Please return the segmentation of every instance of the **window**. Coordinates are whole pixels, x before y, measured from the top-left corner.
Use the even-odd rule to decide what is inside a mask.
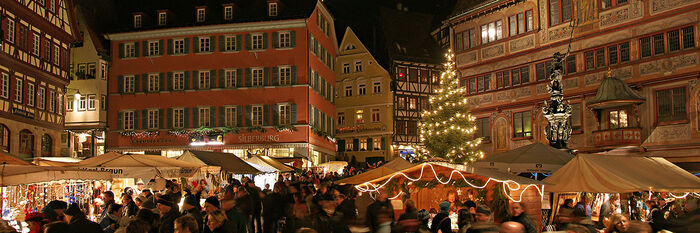
[[[148,74],[148,92],[158,92],[159,90],[159,80],[160,78],[158,74]]]
[[[409,106],[407,107],[411,110],[416,110],[417,108],[417,99],[414,97],[409,97],[408,100],[409,100],[408,103]]]
[[[512,80],[511,83],[513,86],[523,84],[525,84],[529,82],[529,67],[525,66],[525,67],[518,68],[511,70],[511,76]]]
[[[225,88],[231,88],[236,87],[237,77],[237,71],[235,70],[226,70],[225,73],[224,78],[225,78],[224,82]]]
[[[141,28],[142,24],[142,15],[138,14],[137,14],[133,16],[133,24],[134,28]]]
[[[346,143],[345,146],[345,150],[348,151],[353,151],[353,143]]]
[[[127,93],[134,93],[135,91],[135,77],[133,76],[126,76],[123,78],[124,82],[124,92]]]
[[[380,117],[380,109],[376,108],[378,109],[372,109],[371,112],[371,118],[372,122],[379,122],[381,120]]]
[[[656,119],[657,123],[662,123],[675,122],[687,120],[686,101],[686,87],[681,87],[677,88],[656,91]]]
[[[52,54],[51,56],[51,53],[52,43],[50,39],[47,38],[45,41],[45,45],[44,46],[45,50],[44,57],[45,60],[50,62]]]
[[[654,55],[658,55],[670,52],[680,51],[681,49],[692,48],[694,47],[694,26],[684,27],[686,28],[672,30],[667,32],[644,37],[640,39],[639,43],[640,47],[640,55],[642,58]],[[628,47],[626,51],[630,51]]]
[[[367,149],[367,139],[365,138],[361,138],[363,139],[359,139],[359,150],[362,151],[366,151]]]
[[[101,79],[103,80],[107,80],[108,76],[108,67],[106,62],[102,61],[100,61]]]
[[[283,104],[279,105],[279,124],[282,125],[286,125],[291,124],[291,106],[288,104]]]
[[[49,11],[54,12],[55,12],[56,0],[49,0]]]
[[[362,110],[356,110],[356,123],[360,124],[363,123],[364,123],[364,111]]]
[[[611,129],[615,129],[628,127],[628,116],[626,110],[614,110],[609,112],[609,121],[608,128]]]
[[[559,24],[570,21],[572,17],[572,11],[573,7],[572,4],[572,0],[549,0],[549,14],[550,26],[558,25]]]
[[[10,132],[8,128],[5,125],[1,124],[0,125],[0,151],[9,152],[10,138]]]
[[[490,90],[490,74],[486,74],[486,75],[475,77],[468,80],[468,89],[470,94],[483,92],[486,91]],[[497,76],[497,78],[503,76]],[[504,81],[508,82],[510,81],[506,80]]]
[[[343,74],[347,74],[351,72],[350,69],[350,64],[348,63],[344,63],[343,66]]]
[[[402,97],[404,96],[400,97],[397,97],[397,105],[398,103],[397,109],[405,109],[406,107],[406,97]]]
[[[67,100],[66,111],[71,112],[74,110],[74,97],[67,97]]]
[[[291,85],[291,67],[287,66],[282,66],[284,67],[279,67],[279,85]]]
[[[236,50],[236,36],[226,36],[225,39],[225,46],[224,50],[227,51],[232,51]]]
[[[210,108],[208,107],[199,107],[198,110],[198,117],[199,127],[209,127],[211,126],[210,117]]]
[[[7,27],[7,35],[6,40],[11,43],[14,43],[15,35],[15,27],[16,27],[15,23],[13,19],[8,18]]]
[[[572,56],[567,57],[565,67],[565,74],[571,74],[576,72],[576,56],[574,55],[570,55]]]
[[[381,82],[379,81],[375,81],[373,84],[373,92],[374,94],[378,94],[381,93]]]
[[[513,36],[527,32],[531,31],[533,26],[532,21],[532,9],[527,11],[523,12],[513,15],[508,18],[509,22],[509,36]]]
[[[356,61],[355,64],[355,72],[362,72],[363,68],[362,70],[362,61]]]
[[[184,72],[175,72],[177,73],[173,73],[173,90],[184,90],[184,83],[185,85],[184,78]]]
[[[20,154],[29,155],[34,155],[34,137],[32,133],[28,130],[24,130],[20,131],[19,136],[19,152]]]
[[[15,101],[20,103],[22,102],[23,92],[23,80],[18,78],[16,79],[15,92]]]
[[[224,112],[225,117],[224,120],[224,125],[227,127],[235,127],[237,124],[237,107],[233,106],[229,106],[231,107],[225,107]]]
[[[264,48],[263,35],[264,34],[252,34],[251,37],[251,46],[252,50],[260,50]]]
[[[44,134],[41,139],[41,156],[43,156],[47,157],[52,155],[53,142],[51,137],[47,134]]]
[[[147,111],[147,128],[150,129],[158,129],[159,127],[159,110],[157,109],[151,109]]]
[[[37,96],[37,106],[39,109],[43,109],[45,108],[45,104],[46,94],[45,88],[40,86],[38,89]],[[72,102],[71,101],[70,107],[72,111],[72,107],[73,109]]]
[[[536,79],[536,81],[541,81],[546,79],[550,76],[551,62],[552,61],[549,61],[545,62],[539,63],[535,65],[536,71],[536,75],[535,73]]]
[[[148,44],[148,55],[150,56],[154,56],[159,55],[159,41],[149,41]]]
[[[251,122],[252,126],[262,126],[263,124],[263,106],[252,106],[251,110]]]
[[[458,51],[465,50],[472,47],[476,46],[477,39],[476,38],[476,34],[474,29],[470,29],[456,34],[456,42],[455,49]]]
[[[290,32],[280,32],[278,35],[279,45],[277,45],[281,48],[287,48],[291,47],[291,36]]]
[[[359,84],[358,87],[358,96],[361,96],[366,95],[366,84]]]
[[[601,5],[601,9],[608,9],[619,5],[624,4],[628,2],[628,0],[602,0],[600,1]]]
[[[233,18],[233,7],[231,6],[225,6],[224,9],[224,19],[227,20],[232,20]]]
[[[205,21],[206,17],[205,19],[206,15],[205,14],[206,12],[204,8],[199,8],[197,9],[196,10],[196,22],[200,23]]]
[[[79,100],[78,111],[85,111],[87,108],[87,95],[81,95]]]
[[[278,7],[277,3],[273,2],[269,3],[268,4],[268,16],[277,16],[278,14]]]
[[[579,103],[577,104],[571,104],[572,108],[571,116],[569,118],[568,122],[574,132],[578,132],[582,131],[582,119],[581,104]]]
[[[34,106],[35,102],[35,85],[32,83],[28,83],[27,88],[28,93],[27,97],[27,105],[30,106]]]
[[[105,95],[101,95],[100,104],[100,111],[105,111],[107,110],[106,105],[106,97]]]
[[[491,134],[490,121],[488,117],[483,117],[485,118],[480,118],[476,120],[477,131],[475,136],[479,138],[483,138],[482,140],[487,142],[491,140],[490,135],[491,137]]]
[[[353,92],[353,89],[351,85],[349,85],[345,87],[345,97],[351,97]]]
[[[198,89],[209,89],[210,87],[210,71],[199,71],[198,78]]]
[[[338,125],[345,125],[345,114],[344,112],[340,112],[336,115],[338,115]]]
[[[498,21],[492,22],[481,26],[481,32],[482,44],[484,44],[498,40],[502,38],[502,22],[503,21],[499,20]]]
[[[88,105],[87,103],[88,110],[95,110],[96,108],[96,95],[88,95]]]
[[[0,97],[4,98],[8,98],[9,96],[9,75],[6,73],[2,73],[1,79],[0,82]]]
[[[54,45],[54,59],[53,61],[55,65],[59,65],[60,63],[60,49],[59,45]]]
[[[124,56],[125,58],[136,57],[135,48],[135,43],[125,43],[124,46]]]
[[[255,87],[260,87],[264,86],[264,70],[261,68],[253,68],[252,71],[252,86]]]
[[[210,47],[211,49],[210,41],[210,37],[209,37],[203,36],[205,37],[199,37],[199,52],[209,52],[211,51]]]
[[[531,125],[531,113],[528,111],[524,112],[513,113],[514,131],[514,138],[530,137],[532,134],[531,135],[532,130]]]
[[[28,28],[24,26],[20,26],[19,31],[19,48],[20,48],[24,50],[28,50],[27,45],[28,47],[27,39],[28,41]]]
[[[135,112],[133,111],[127,111],[123,112],[123,129],[126,130],[134,130],[135,128],[135,115],[134,117]]]
[[[40,49],[41,39],[39,34],[35,33],[34,32],[32,43],[33,43],[32,52],[34,55],[39,56],[40,54]]]
[[[173,42],[173,46],[174,46],[173,50],[173,54],[184,54],[185,52],[185,48],[184,39],[174,39]]]
[[[686,27],[682,29],[682,36],[683,48],[685,49],[689,48],[693,48],[695,44],[694,39],[694,27],[692,26],[688,27]]]
[[[48,105],[49,103],[49,112],[55,112],[56,108],[56,101],[57,103],[56,92],[54,91],[50,91],[49,94]]]
[[[173,117],[172,115],[173,123],[173,128],[183,128],[184,126],[184,121],[185,115],[184,108],[174,108],[173,111]]]
[[[374,150],[381,150],[381,146],[382,142],[381,138],[377,138],[373,140],[372,141],[373,146],[372,144],[372,146]]]
[[[158,15],[158,25],[161,25],[162,26],[167,24],[167,13],[165,12],[159,12]]]

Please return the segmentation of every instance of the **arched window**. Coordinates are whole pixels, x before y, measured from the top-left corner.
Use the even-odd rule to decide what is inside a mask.
[[[48,156],[52,156],[52,150],[53,144],[52,139],[48,134],[44,134],[42,137],[41,142],[41,156],[48,157]]]
[[[30,131],[25,129],[25,130],[20,131],[19,136],[19,153],[21,154],[33,156],[34,154],[34,136]]]
[[[9,128],[2,124],[0,124],[0,151],[7,152],[9,153],[10,146],[9,148],[10,142],[10,133]]]

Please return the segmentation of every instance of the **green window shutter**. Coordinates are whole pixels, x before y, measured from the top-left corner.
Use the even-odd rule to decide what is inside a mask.
[[[244,41],[245,45],[245,49],[247,50],[251,50],[252,42],[251,38],[251,34],[246,34],[245,43]]]
[[[386,148],[386,139],[387,138],[383,137],[381,139],[381,150],[385,150]]]
[[[140,129],[139,126],[139,112],[137,111],[135,111],[133,112],[134,116],[134,122],[133,120],[134,124],[133,129]]]
[[[190,38],[184,38],[184,53],[187,54],[190,52],[189,47],[190,47],[190,43],[189,42]]]
[[[327,91],[326,95],[326,99],[330,101],[331,99],[332,94],[333,96],[332,85],[329,83],[325,83],[327,84],[326,93]]]
[[[309,120],[309,125],[311,125],[311,128],[314,128],[314,121],[312,121],[314,114],[314,107],[313,105],[309,105],[309,114],[308,118]]]
[[[210,45],[208,53],[209,52],[214,52],[215,50],[215,45],[216,45],[215,41],[216,37],[214,36],[210,36]]]
[[[159,55],[163,55],[163,54],[165,47],[164,40],[160,39],[162,40],[159,40]]]
[[[199,37],[194,37],[193,40],[192,44],[193,46],[193,53],[199,53]]]
[[[121,75],[119,75],[118,78],[118,93],[122,94],[123,92],[124,94],[124,77]]]
[[[185,90],[189,90],[191,87],[190,72],[185,71],[184,74],[184,88]]]
[[[252,126],[251,125],[252,110],[252,106],[251,105],[247,105],[245,111],[245,125],[248,127]]]
[[[264,67],[263,70],[263,86],[267,86],[271,85],[269,83],[269,73],[270,69],[268,67]]]
[[[292,124],[296,124],[297,122],[297,105],[293,103],[292,105],[291,103],[291,108],[290,112],[291,118],[291,122]]]
[[[370,138],[367,138],[367,150],[369,151],[373,150],[373,140],[370,136]]]
[[[345,150],[345,140],[337,140],[337,148],[338,152],[344,152]]]
[[[242,87],[243,85],[243,74],[242,76],[243,70],[239,68],[240,69],[236,69],[236,87]]]
[[[148,129],[148,125],[147,124],[148,120],[148,116],[147,114],[148,110],[142,110],[141,113],[142,122],[141,129]]]
[[[273,125],[280,125],[279,118],[279,104],[274,104],[276,105],[272,105],[272,119]]]
[[[292,85],[296,85],[297,83],[297,67],[295,66],[291,66],[291,73]]]
[[[223,107],[219,107],[218,116],[219,122],[218,126],[221,127],[227,126],[225,124],[225,108]],[[213,124],[213,121],[212,122]]]
[[[118,46],[118,54],[119,58],[124,58],[124,43],[119,43]]]
[[[189,108],[184,108],[183,113],[184,111],[184,128],[190,128],[191,126],[189,119],[190,119],[189,110]]]
[[[359,139],[353,139],[353,151],[359,151]]]
[[[199,77],[198,75],[199,71],[192,71],[192,81],[193,79],[192,89],[196,90],[199,89]]]
[[[192,110],[193,114],[192,112],[193,119],[192,122],[192,128],[199,128],[199,116],[198,109],[197,107],[193,107]]]
[[[117,128],[118,130],[122,130],[124,129],[123,124],[123,112],[117,112],[117,121],[118,125]]]
[[[272,40],[273,48],[279,48],[278,32],[273,32],[272,35]]]
[[[275,86],[279,86],[279,67],[273,67],[272,70],[272,85]]]
[[[142,74],[141,76],[142,86],[141,84],[142,92],[148,92],[148,74]]]
[[[217,50],[221,52],[225,51],[225,39],[223,35],[218,37],[218,44],[219,50]]]
[[[168,91],[173,91],[173,73],[171,72],[167,72],[167,76],[166,81],[167,79],[166,83],[167,82]]]
[[[270,115],[270,105],[266,104],[267,105],[263,105],[263,125],[269,125]]]
[[[210,86],[209,84],[210,89],[214,88],[216,83],[216,70],[210,70],[210,77],[209,82],[210,80]]]
[[[148,43],[147,41],[143,41],[142,44],[142,56],[144,56],[144,57],[148,55]]]
[[[167,111],[167,127],[168,129],[172,129],[173,127],[173,108],[168,108]]]
[[[242,40],[241,39],[241,35],[236,35],[235,37],[236,43],[236,47],[235,49],[236,51],[240,51],[242,47],[241,48],[242,43],[241,45]]]
[[[134,50],[134,56],[137,57],[140,55],[140,47],[138,42],[133,42]]]
[[[237,120],[236,124],[238,127],[242,127],[243,125],[243,110],[241,106],[236,106]]]
[[[267,49],[268,47],[268,33],[263,33],[263,49]]]
[[[165,91],[165,73],[161,73],[163,72],[159,73],[159,91]]]
[[[295,31],[291,31],[290,34],[291,47],[296,47],[296,33]]]
[[[141,79],[139,75],[137,74],[135,75],[134,76],[134,92],[140,92],[141,88],[140,90],[141,84]]]
[[[213,128],[216,124],[216,107],[210,107],[210,127]]]
[[[252,85],[252,79],[251,68],[246,68],[245,79],[245,86],[247,87],[251,87]]]
[[[225,88],[225,71],[221,69],[219,70],[218,71],[218,88]]]
[[[167,54],[170,55],[171,55],[175,52],[174,51],[173,45],[174,47],[173,39],[168,39],[167,50],[168,50]]]
[[[164,129],[166,125],[164,121],[165,121],[165,116],[164,111],[165,113],[164,109],[159,109],[159,127],[160,129]]]

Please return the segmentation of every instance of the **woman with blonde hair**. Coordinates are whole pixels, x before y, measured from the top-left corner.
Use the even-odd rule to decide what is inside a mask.
[[[227,221],[227,215],[221,210],[217,210],[207,215],[208,220],[207,225],[204,230],[205,233],[209,232],[216,233],[232,233],[232,229],[234,228],[229,226],[229,221]]]
[[[610,217],[610,224],[606,227],[605,232],[606,233],[623,233],[628,232],[629,228],[629,222],[630,224],[629,218],[623,215],[619,214],[615,214]]]

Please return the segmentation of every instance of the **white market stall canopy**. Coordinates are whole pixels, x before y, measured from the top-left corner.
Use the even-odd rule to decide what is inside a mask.
[[[111,173],[107,172],[88,171],[76,168],[58,167],[49,167],[29,165],[24,165],[4,164],[0,166],[0,185],[1,187],[18,185],[63,180],[108,180],[112,179]]]
[[[488,156],[484,159],[477,161],[472,165],[476,167],[489,168],[494,168],[505,172],[520,173],[527,172],[552,173],[563,166],[572,159],[574,158],[574,155],[541,143],[534,143],[529,145],[524,146],[508,151]]]
[[[246,160],[246,162],[271,169],[272,169],[276,172],[290,172],[294,171],[293,169],[276,160],[264,155],[259,155],[250,158]]]
[[[185,151],[181,156],[176,159],[179,161],[185,161],[198,164],[202,166],[210,166],[219,167],[221,170],[236,174],[256,174],[262,172],[260,170],[250,164],[247,163],[233,154],[229,153],[218,152],[198,151]]]
[[[642,191],[671,192],[700,192],[700,179],[679,167],[660,157],[642,157],[615,155],[580,154],[543,181],[550,184],[546,190],[550,192],[581,192],[604,193],[624,193]]]
[[[342,173],[343,169],[349,164],[345,161],[331,161],[317,165],[317,167],[322,168],[324,172],[333,172]]]
[[[389,162],[379,167],[364,172],[357,175],[336,181],[335,183],[343,185],[345,184],[356,185],[364,183],[384,176],[392,174],[395,172],[412,167],[415,165],[404,159],[399,157],[397,157]]]
[[[113,178],[135,178],[150,179],[159,176],[170,178],[189,177],[196,173],[201,166],[197,164],[156,155],[122,155],[115,152],[108,152],[108,153],[97,156],[75,163],[63,163],[60,166],[71,167],[91,171],[100,171],[111,172]],[[58,162],[52,162],[51,166],[58,166]]]

